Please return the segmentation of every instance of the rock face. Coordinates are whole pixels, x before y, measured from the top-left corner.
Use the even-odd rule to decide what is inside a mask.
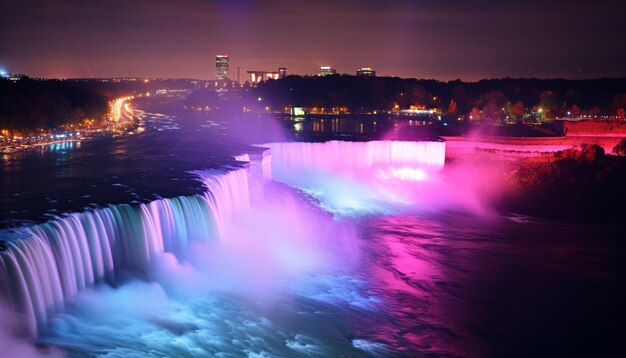
[[[555,124],[557,131],[567,137],[589,136],[626,137],[626,121],[607,120],[603,121],[582,120],[580,121],[557,121]]]

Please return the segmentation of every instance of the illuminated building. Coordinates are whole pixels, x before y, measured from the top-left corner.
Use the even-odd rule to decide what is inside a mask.
[[[9,80],[13,82],[17,82],[17,81],[21,80],[24,75],[20,74],[11,74],[8,78]]]
[[[15,82],[19,81],[25,75],[19,74],[10,74],[3,70],[0,70],[0,77],[3,78],[10,80],[10,81]]]
[[[337,71],[329,66],[321,66],[319,70],[318,71],[317,75],[320,76],[335,75]]]
[[[247,72],[250,76],[250,83],[254,86],[263,81],[271,79],[277,79],[281,78],[281,69],[284,69],[286,73],[286,68],[281,68],[278,72],[274,71],[247,71]]]
[[[306,114],[306,109],[303,107],[291,107],[290,110],[290,114],[293,116],[305,116]]]
[[[229,79],[229,57],[226,55],[216,55],[215,67],[216,75],[216,79],[219,80],[224,80]]]
[[[369,67],[363,67],[358,69],[357,68],[356,74],[357,76],[366,77],[375,77],[376,75],[376,71]]]
[[[279,73],[279,78],[283,78],[287,76],[287,68],[285,67],[281,67],[278,69]]]

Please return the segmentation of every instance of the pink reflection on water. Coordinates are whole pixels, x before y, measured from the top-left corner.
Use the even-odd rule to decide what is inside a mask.
[[[463,337],[471,336],[463,323],[476,312],[466,312],[462,309],[465,298],[456,296],[457,284],[457,264],[463,271],[467,267],[473,267],[471,253],[485,244],[479,240],[474,242],[475,233],[467,236],[468,241],[450,239],[450,229],[447,225],[457,225],[462,228],[468,223],[439,221],[425,216],[407,215],[394,215],[392,216],[378,216],[364,224],[371,255],[375,257],[367,273],[372,283],[374,294],[382,299],[384,309],[389,315],[388,319],[372,320],[368,322],[368,327],[361,329],[364,336],[375,341],[385,342],[395,352],[421,352],[433,354],[461,356],[472,355],[481,356],[484,352],[483,348],[478,346],[469,348]],[[456,229],[462,233],[464,229]]]

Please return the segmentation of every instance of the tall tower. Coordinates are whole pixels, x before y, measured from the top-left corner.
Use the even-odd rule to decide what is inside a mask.
[[[218,80],[222,80],[229,79],[229,59],[228,55],[216,55],[215,66],[216,79]]]

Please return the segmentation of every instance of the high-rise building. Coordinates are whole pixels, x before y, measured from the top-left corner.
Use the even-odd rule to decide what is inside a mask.
[[[356,74],[357,76],[366,77],[375,77],[376,75],[376,71],[369,67],[363,67],[358,69],[357,68]]]
[[[215,65],[215,69],[216,79],[219,80],[224,80],[229,79],[229,59],[228,55],[216,55]]]
[[[320,76],[335,75],[337,71],[329,66],[321,66],[319,70],[318,71],[317,75]]]
[[[280,67],[278,70],[279,74],[279,78],[283,78],[287,76],[287,68],[285,67]]]

